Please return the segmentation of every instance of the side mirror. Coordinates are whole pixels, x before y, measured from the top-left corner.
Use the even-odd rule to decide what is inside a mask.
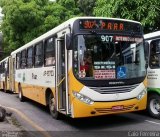
[[[72,48],[72,34],[70,33],[71,34],[66,34],[65,38],[66,48],[68,50],[72,50],[73,46]]]
[[[146,64],[146,69],[148,67],[148,63],[149,55],[149,43],[147,42],[145,42],[144,45],[145,56]]]

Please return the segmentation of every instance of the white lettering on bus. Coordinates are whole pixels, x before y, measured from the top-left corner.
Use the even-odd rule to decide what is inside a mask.
[[[102,34],[101,39],[103,42],[112,42],[113,40],[113,36],[111,36],[105,35],[107,36],[103,35]]]

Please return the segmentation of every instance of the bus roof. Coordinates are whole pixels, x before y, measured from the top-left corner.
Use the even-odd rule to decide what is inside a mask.
[[[160,31],[156,31],[156,32],[149,33],[144,35],[144,39],[147,40],[154,39],[160,37]]]
[[[73,18],[72,18],[68,20],[56,27],[47,32],[31,41],[23,46],[12,52],[11,55],[12,55],[18,52],[31,46],[31,45],[35,45],[36,44],[44,39],[45,39],[54,34],[59,32],[65,28],[70,26],[69,25],[72,27],[75,20],[80,19],[108,19],[115,20],[124,21],[136,23],[142,24],[141,23],[136,21],[125,19],[115,18],[99,17],[75,17]]]
[[[8,60],[9,56],[7,56],[7,57],[0,61],[0,63],[1,63]]]

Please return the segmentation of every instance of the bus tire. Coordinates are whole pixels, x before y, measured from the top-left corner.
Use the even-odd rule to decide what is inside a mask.
[[[19,84],[18,89],[18,96],[20,101],[23,102],[25,101],[25,97],[23,95],[21,86]]]
[[[147,109],[150,115],[155,118],[160,119],[160,96],[156,94],[153,94],[149,96],[148,99],[147,105]]]
[[[49,100],[49,108],[51,116],[55,119],[60,119],[60,115],[58,111],[57,111],[55,99],[52,93],[50,93]]]

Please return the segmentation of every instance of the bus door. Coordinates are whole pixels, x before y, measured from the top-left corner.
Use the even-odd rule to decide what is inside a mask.
[[[68,89],[67,78],[68,80],[67,75],[68,77],[67,68],[67,61],[68,63],[67,55],[67,51],[65,45],[65,37],[63,34],[63,37],[57,38],[56,41],[56,100],[57,110],[58,110],[62,113],[66,114],[70,113],[68,111]]]
[[[5,76],[4,87],[4,92],[8,92],[7,91],[9,87],[8,88],[9,84],[9,57],[5,63],[5,73],[4,78]]]
[[[9,63],[10,64],[9,69],[9,87],[10,91],[14,92],[15,90],[15,58],[10,58]]]

